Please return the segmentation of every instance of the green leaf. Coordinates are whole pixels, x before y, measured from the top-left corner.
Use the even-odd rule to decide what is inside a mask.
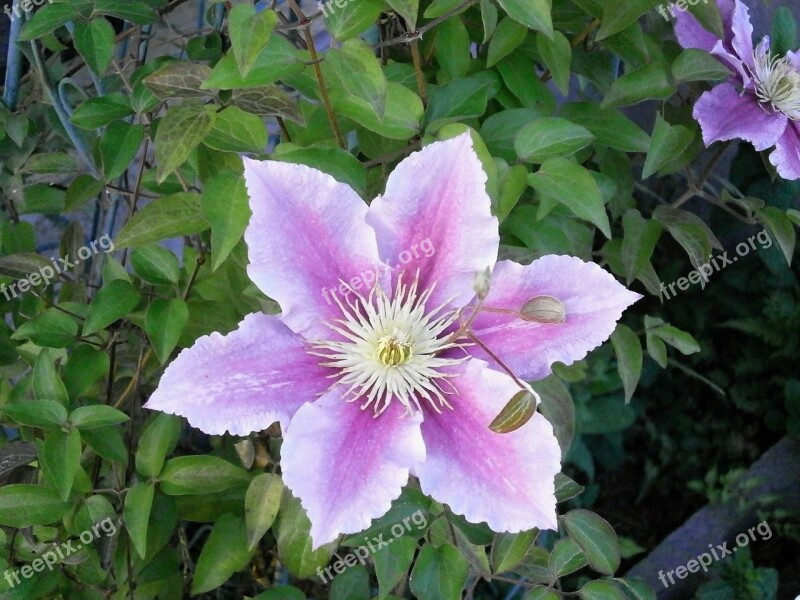
[[[788,6],[779,6],[774,14],[772,24],[772,30],[770,38],[771,44],[771,51],[777,56],[783,56],[790,52],[795,52],[798,47],[798,36],[797,25],[794,14]]]
[[[165,364],[169,359],[170,355],[176,346],[189,317],[189,312],[185,301],[180,297],[169,299],[157,299],[152,301],[145,314],[145,330],[150,341],[161,364]]]
[[[73,39],[76,49],[84,59],[87,65],[95,74],[100,75],[105,71],[113,57],[115,45],[115,32],[110,23],[104,18],[100,17],[89,21],[76,21],[73,31]]]
[[[514,145],[517,154],[523,161],[541,164],[551,158],[569,156],[591,144],[594,139],[593,134],[583,126],[574,124],[565,119],[557,117],[547,117],[532,121],[519,130]]]
[[[145,477],[154,477],[161,472],[166,456],[174,450],[180,435],[183,420],[177,416],[159,412],[153,415],[147,423],[139,440],[135,458],[136,470]]]
[[[184,456],[173,458],[167,461],[159,476],[159,483],[161,491],[169,495],[206,494],[224,491],[234,486],[249,482],[249,476],[244,470],[223,459],[209,455],[198,455],[194,456]],[[247,543],[245,537],[242,543]]]
[[[216,114],[207,110],[200,102],[193,100],[186,100],[179,104],[172,106],[162,118],[159,124],[155,137],[155,157],[157,165],[158,182],[162,183],[166,178],[170,174],[185,162],[192,150],[203,141],[214,125]]]
[[[424,13],[424,17],[430,19],[438,17],[455,11],[455,15],[467,9],[467,6],[463,6],[462,0],[434,0],[427,8]]]
[[[572,443],[575,434],[576,422],[576,414],[573,400],[568,388],[559,378],[553,375],[535,382],[530,386],[539,394],[541,402],[540,411],[552,425],[562,453],[562,457],[566,455]]]
[[[577,509],[571,511],[564,516],[564,525],[569,535],[585,553],[590,565],[595,571],[607,575],[613,575],[620,563],[620,555],[619,544],[616,534],[608,523],[602,518],[594,513],[584,509]]]
[[[583,126],[596,136],[598,142],[625,152],[647,152],[650,145],[650,137],[637,125],[618,110],[601,108],[598,104],[590,102],[580,102],[565,104],[561,110],[561,117]]]
[[[632,596],[633,600],[656,600],[656,594],[643,580],[636,578],[631,579],[620,579],[614,580],[621,586],[623,586],[625,591],[628,592],[627,596]]]
[[[36,11],[30,19],[23,26],[19,38],[19,42],[28,42],[42,37],[54,31],[58,28],[75,19],[79,14],[79,8],[71,3],[49,3]]]
[[[549,557],[549,568],[553,576],[554,581],[558,578],[568,575],[586,566],[588,563],[586,556],[577,544],[572,539],[566,538],[557,541]]]
[[[411,32],[415,30],[418,15],[419,5],[419,0],[387,0],[387,4],[404,19]]]
[[[126,493],[124,507],[124,522],[132,543],[141,558],[146,557],[148,527],[153,503],[155,486],[151,481],[135,483]]]
[[[460,16],[456,15],[444,21],[437,27],[435,41],[437,61],[442,68],[448,79],[453,80],[467,75],[472,59],[470,53],[470,41],[469,34]]]
[[[69,398],[65,387],[59,376],[54,363],[56,354],[53,350],[47,349],[43,349],[38,355],[34,364],[33,375],[33,384],[34,394],[37,400],[54,400],[66,406],[69,404]]]
[[[449,544],[443,544],[437,547],[427,543],[419,553],[410,578],[410,588],[415,597],[426,600],[460,600],[462,591],[466,582],[469,571],[469,563],[455,547]]]
[[[255,115],[266,116],[274,116],[292,120],[300,125],[304,125],[304,120],[291,96],[277,85],[267,85],[253,88],[234,90],[230,102],[235,106]]]
[[[34,174],[48,174],[53,173],[60,174],[73,172],[78,169],[74,158],[67,154],[56,152],[32,154],[23,167],[22,172]]]
[[[180,269],[177,257],[170,251],[156,244],[135,248],[131,254],[131,263],[137,275],[149,283],[158,285],[171,284],[178,284]]]
[[[260,54],[250,72],[245,77],[240,74],[234,57],[232,53],[225,55],[218,61],[208,78],[202,83],[202,89],[234,89],[258,87],[273,83],[278,80],[287,78],[300,72],[304,69],[305,65],[298,56],[290,42],[280,35],[270,36],[266,48]]]
[[[75,476],[80,468],[81,446],[81,436],[77,429],[72,429],[65,433],[57,429],[48,431],[44,441],[41,445],[37,443],[37,447],[40,451],[39,458],[44,472],[59,492],[61,499],[65,501],[69,498]]]
[[[372,556],[379,586],[379,600],[383,600],[389,596],[391,592],[407,575],[412,563],[417,546],[417,541],[412,538],[404,536],[394,539],[390,545],[385,547]]]
[[[623,223],[624,235],[622,243],[621,255],[628,284],[649,264],[656,245],[661,235],[662,229],[658,222],[651,220],[645,220],[636,208],[627,211],[622,219]]]
[[[558,473],[555,478],[555,491],[556,501],[559,503],[572,499],[582,493],[585,488],[567,476],[562,473]]]
[[[603,108],[625,106],[639,103],[645,100],[665,100],[673,95],[676,87],[670,81],[666,67],[662,63],[653,62],[627,73],[614,81],[607,93],[601,105]]]
[[[521,390],[514,395],[489,425],[489,429],[495,433],[504,434],[515,431],[527,423],[533,416],[536,411],[537,403],[536,397],[526,390]]]
[[[543,586],[536,586],[528,591],[523,598],[523,600],[560,600],[561,596],[548,588]]]
[[[567,206],[575,215],[596,225],[607,238],[611,238],[610,226],[601,194],[596,182],[587,169],[565,158],[553,158],[546,161],[537,172],[530,175],[528,179],[530,185],[541,194]]]
[[[78,338],[78,325],[75,320],[57,309],[48,309],[24,323],[12,334],[11,339],[15,340],[22,339],[30,339],[34,344],[49,348],[67,348]]]
[[[653,211],[653,218],[663,225],[677,242],[682,246],[687,253],[693,266],[697,269],[706,262],[710,255],[712,248],[722,249],[720,242],[706,224],[697,216],[690,212],[665,205],[660,205]]]
[[[203,141],[206,146],[225,152],[263,152],[267,145],[267,132],[264,122],[260,117],[242,110],[233,105],[217,113],[213,126]]]
[[[661,115],[657,113],[650,147],[641,178],[645,179],[666,166],[690,146],[696,136],[693,130],[681,125],[671,125],[663,119]]]
[[[428,107],[425,116],[425,128],[430,133],[434,132],[446,124],[482,116],[485,113],[489,99],[497,91],[492,89],[498,84],[496,80],[492,75],[488,77],[471,77],[456,80],[437,88],[431,90]]]
[[[323,5],[327,9],[323,11],[326,28],[333,38],[340,41],[353,37],[363,32],[376,22],[383,9],[383,0],[346,0],[346,6],[342,7],[343,0],[338,2],[329,0]]]
[[[137,154],[145,133],[145,128],[141,125],[133,125],[120,121],[115,121],[108,126],[101,138],[99,143],[100,161],[106,182],[115,179],[125,172],[133,162]]]
[[[561,93],[565,96],[569,93],[569,83],[571,75],[571,69],[572,47],[569,41],[564,34],[559,31],[555,31],[551,39],[544,36],[537,36],[537,47],[542,58],[545,64],[552,74],[553,80]]]
[[[368,600],[371,598],[369,578],[369,572],[365,566],[357,564],[354,566],[350,567],[341,574],[335,577],[331,585],[329,600]]]
[[[496,534],[492,547],[491,556],[492,565],[495,573],[502,573],[514,570],[522,561],[530,548],[534,544],[539,532],[537,528],[532,530],[516,533],[502,533]]]
[[[11,403],[3,406],[2,409],[3,414],[9,416],[16,422],[22,425],[41,428],[59,427],[65,424],[67,420],[67,412],[65,408],[61,403],[51,400],[38,400],[31,402]]]
[[[134,310],[141,299],[141,294],[128,282],[121,279],[117,279],[105,284],[96,294],[89,306],[83,326],[82,334],[86,336],[103,329]]]
[[[73,426],[81,430],[120,424],[129,420],[128,416],[122,412],[110,406],[104,405],[91,405],[76,408],[70,415],[69,419]]]
[[[246,524],[248,549],[253,550],[272,525],[280,507],[284,487],[281,478],[277,475],[269,473],[262,473],[251,481],[245,496],[245,520]]]
[[[616,585],[610,581],[605,580],[589,581],[580,591],[579,593],[581,600],[626,600],[626,596],[622,593]]]
[[[119,2],[119,0],[96,0],[94,8],[95,12],[131,22],[138,25],[145,25],[152,22],[156,17],[152,7],[146,2],[139,0],[125,0],[125,2]]]
[[[233,53],[242,76],[246,76],[252,68],[261,52],[266,46],[277,21],[277,14],[272,10],[263,10],[257,13],[254,6],[245,4],[237,4],[228,12],[228,29]]]
[[[761,220],[778,243],[789,265],[791,264],[796,242],[796,233],[792,221],[783,211],[776,207],[768,206],[755,211],[756,216]]]
[[[394,82],[388,81],[387,86],[387,92],[385,112],[381,121],[366,102],[341,90],[336,89],[330,90],[330,96],[337,113],[344,117],[352,120],[370,130],[390,139],[407,140],[419,133],[424,110],[420,97],[402,85]]]
[[[144,78],[141,82],[160,98],[207,98],[211,96],[211,92],[201,89],[202,84],[211,74],[211,68],[204,64],[185,61],[170,61],[164,66]]]
[[[690,3],[688,8],[690,12],[707,31],[715,34],[719,40],[725,37],[724,25],[721,13],[719,7],[716,2],[698,2],[694,4]]]
[[[644,14],[655,7],[660,3],[659,0],[629,0],[622,4],[614,0],[602,0],[603,10],[602,23],[596,37],[597,41],[603,40],[611,36],[624,30],[634,23]]]
[[[351,39],[346,41],[337,49],[330,51],[326,56],[326,60],[336,72],[345,90],[368,104],[379,119],[382,119],[385,112],[387,91],[387,81],[373,49],[360,39]]]
[[[200,194],[183,192],[161,197],[149,203],[131,217],[118,235],[115,245],[117,249],[134,246],[142,246],[150,244],[166,239],[199,233],[209,226],[203,215]]]
[[[86,174],[82,174],[77,176],[69,186],[66,192],[65,201],[65,212],[71,212],[80,208],[88,201],[98,195],[104,189],[104,182]]]
[[[202,195],[202,210],[208,222],[211,226],[211,269],[216,270],[230,254],[234,247],[241,240],[250,218],[249,198],[243,176],[231,171],[224,171],[215,175],[205,183]]]
[[[128,453],[126,446],[122,438],[122,430],[117,426],[109,426],[83,431],[81,435],[83,439],[97,455],[109,461],[125,463],[127,459]]]
[[[30,484],[11,484],[0,487],[0,524],[10,527],[21,528],[37,525],[47,525],[59,521],[65,516],[71,505],[61,500],[54,490]]]
[[[700,351],[700,347],[696,340],[690,334],[670,325],[665,324],[654,328],[648,328],[648,332],[652,335],[657,337],[680,351],[683,355],[688,355],[696,353]]]
[[[616,329],[612,335],[611,340],[617,357],[618,369],[625,392],[625,402],[630,402],[641,375],[643,360],[643,354],[641,344],[638,337],[631,329],[624,325],[618,324]]]
[[[134,113],[127,99],[117,93],[90,99],[77,106],[70,117],[70,121],[77,126],[84,129],[94,130],[105,126],[112,122],[130,115]]]
[[[510,17],[529,28],[544,33],[548,38],[553,38],[553,29],[551,13],[552,9],[552,0],[498,0],[499,4],[507,13]]]
[[[293,576],[300,578],[310,578],[316,576],[317,568],[322,568],[327,564],[336,548],[335,542],[320,547],[312,551],[312,541],[310,535],[311,524],[299,501],[288,490],[283,494],[275,534],[279,560]]]
[[[204,544],[196,565],[191,591],[192,595],[202,594],[218,587],[224,583],[235,573],[244,569],[249,564],[253,552],[247,550],[245,524],[241,517],[226,512],[219,518],[214,525],[210,535]]]
[[[717,81],[725,79],[730,76],[730,70],[721,63],[713,56],[707,52],[699,49],[689,48],[683,51],[674,61],[671,68],[674,79],[680,82],[705,81]]]
[[[87,392],[95,382],[107,374],[110,366],[110,360],[108,354],[104,351],[93,347],[87,344],[80,344],[73,350],[63,371],[63,380],[70,398],[75,399],[79,398]]]
[[[520,46],[526,38],[528,33],[528,29],[509,17],[504,17],[497,25],[489,43],[486,68],[492,67]]]

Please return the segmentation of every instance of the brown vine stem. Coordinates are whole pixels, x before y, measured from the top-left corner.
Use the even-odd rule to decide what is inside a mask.
[[[320,91],[321,98],[326,111],[327,117],[336,138],[338,144],[342,149],[346,149],[346,145],[332,106],[321,68],[317,61],[318,57],[313,38],[310,29],[310,21],[305,15],[296,0],[288,0],[289,5],[298,18],[303,27],[303,31],[307,47],[309,51],[315,73]]]
[[[476,0],[466,0],[446,13],[430,21],[415,31],[390,39],[373,46],[374,49],[377,49],[402,43],[410,43],[411,41],[421,39],[424,33],[451,17],[465,10],[478,1]]]
[[[423,104],[427,104],[427,97],[425,76],[422,70],[422,62],[419,50],[419,38],[413,38],[410,42],[410,46],[416,77],[419,93]]]
[[[700,175],[697,181],[693,183],[687,191],[672,204],[672,208],[678,208],[690,199],[700,194],[705,184],[713,169],[729,147],[730,142],[725,142],[719,146],[706,165]]]

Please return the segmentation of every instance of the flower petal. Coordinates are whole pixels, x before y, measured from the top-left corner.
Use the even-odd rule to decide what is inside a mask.
[[[372,520],[386,513],[408,479],[410,469],[425,460],[425,450],[420,430],[421,415],[406,416],[400,402],[393,402],[380,417],[375,418],[373,410],[360,410],[360,402],[345,402],[343,386],[337,386],[314,403],[303,406],[292,419],[281,450],[283,478],[286,484],[301,501],[311,522],[311,536],[315,548],[330,542],[342,533],[356,533],[369,527]]]
[[[731,84],[723,83],[704,93],[697,102],[694,108],[693,115],[701,127],[704,141],[707,146],[717,141],[740,139],[750,142],[759,151],[773,146],[786,129],[787,117],[779,113],[768,114],[751,94],[741,95]]]
[[[485,188],[487,177],[472,146],[471,138],[468,133],[449,140],[430,144],[402,161],[388,178],[385,195],[374,199],[366,220],[376,230],[381,257],[386,263],[413,274],[420,268],[420,288],[425,289],[436,283],[430,302],[433,307],[451,299],[458,308],[472,300],[475,274],[495,265],[499,245],[498,221],[491,213],[491,202]]]
[[[498,262],[492,277],[490,292],[485,301],[484,308],[497,308],[518,311],[532,298],[543,295],[555,297],[563,304],[567,320],[559,324],[543,324],[524,320],[509,314],[481,311],[473,322],[472,329],[476,336],[521,379],[530,381],[540,379],[548,375],[554,362],[559,361],[568,364],[581,359],[591,350],[603,343],[612,333],[623,311],[642,296],[623,287],[611,274],[592,263],[587,263],[575,257],[550,255],[541,258],[526,266],[509,261]],[[496,362],[477,345],[468,349],[472,355],[486,360],[495,368]]]
[[[278,420],[285,429],[292,416],[303,403],[313,401],[330,386],[326,370],[318,365],[319,360],[304,352],[302,339],[274,316],[254,313],[245,317],[237,329],[225,335],[215,333],[199,338],[191,348],[184,349],[165,371],[156,390],[144,407],[186,417],[191,425],[209,434],[223,434],[226,430],[235,435],[244,435],[264,429]]]
[[[448,504],[453,511],[476,523],[485,521],[493,531],[517,532],[534,528],[557,529],[554,489],[554,477],[560,470],[560,449],[549,422],[538,413],[522,427],[510,433],[500,434],[491,431],[488,426],[519,389],[508,375],[490,369],[485,362],[473,359],[459,365],[453,371],[459,375],[450,380],[459,392],[448,399],[454,410],[444,409],[441,414],[427,412],[422,427],[428,459],[414,471],[419,478],[422,491],[440,502]]]
[[[787,57],[789,60],[798,71],[800,71],[800,51],[796,52],[789,51],[787,54]]]
[[[780,139],[776,142],[776,148],[770,155],[770,161],[777,169],[779,175],[783,178],[789,180],[795,180],[800,179],[800,122],[793,121],[789,121],[784,133]]]
[[[753,28],[750,20],[749,9],[741,0],[735,0],[735,5],[731,21],[731,27],[732,35],[731,46],[743,63],[752,69],[754,65]]]
[[[364,222],[368,207],[349,186],[338,182],[325,173],[306,166],[274,161],[257,161],[244,158],[245,176],[253,215],[245,232],[249,255],[248,275],[263,292],[278,302],[283,310],[282,320],[293,330],[307,337],[330,338],[330,331],[323,321],[342,316],[332,296],[340,285],[340,280],[349,281],[358,277],[366,284],[376,269],[384,270],[378,254],[374,231]]]

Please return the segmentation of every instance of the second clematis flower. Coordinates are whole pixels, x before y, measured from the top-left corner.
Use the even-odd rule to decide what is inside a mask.
[[[731,78],[703,94],[695,105],[693,116],[701,126],[704,141],[707,146],[714,142],[738,139],[749,141],[759,152],[775,146],[769,158],[781,177],[791,180],[800,179],[800,52],[790,52],[785,56],[777,56],[771,52],[769,37],[765,37],[757,46],[753,46],[753,30],[747,6],[739,0],[717,0],[723,20],[725,39],[720,39],[703,28],[691,14],[685,11],[679,13],[675,28],[677,39],[684,48],[696,48],[708,51],[731,70]]]
[[[553,477],[560,471],[560,450],[550,423],[538,413],[514,432],[498,434],[488,428],[503,407],[531,381],[547,376],[554,362],[573,363],[608,338],[624,310],[639,298],[598,266],[567,256],[545,256],[526,266],[497,259],[499,244],[498,224],[485,189],[486,177],[468,133],[451,140],[433,143],[402,161],[388,178],[385,193],[368,206],[352,189],[324,173],[302,165],[245,159],[245,176],[253,215],[245,234],[249,255],[248,275],[262,291],[281,305],[282,315],[250,314],[233,333],[201,337],[170,364],[145,407],[185,416],[192,425],[208,433],[246,435],[279,421],[284,433],[281,464],[284,481],[308,512],[314,548],[368,527],[373,519],[384,515],[411,475],[418,477],[422,491],[473,522],[485,522],[497,532],[557,527]]]

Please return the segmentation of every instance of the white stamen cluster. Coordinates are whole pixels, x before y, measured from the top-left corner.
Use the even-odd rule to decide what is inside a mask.
[[[373,287],[367,297],[352,290],[345,296],[347,305],[334,295],[343,317],[326,324],[344,339],[316,342],[312,353],[326,360],[320,364],[338,370],[331,377],[336,378],[336,384],[349,386],[345,394],[348,401],[363,400],[362,411],[373,404],[376,417],[384,412],[393,400],[399,401],[409,414],[421,409],[420,399],[426,399],[435,411],[441,412],[440,406],[451,408],[445,397],[441,385],[446,383],[452,388],[447,379],[450,375],[439,370],[443,367],[456,364],[465,359],[441,358],[440,354],[446,350],[463,346],[446,331],[459,317],[458,311],[444,311],[444,304],[428,312],[426,306],[434,287],[418,293],[418,275],[411,284],[403,284],[401,275],[391,298],[378,286]]]
[[[756,95],[761,103],[769,104],[774,110],[782,113],[792,120],[800,122],[800,73],[787,57],[781,57],[771,54],[766,44],[761,44],[754,50],[754,68],[752,73]]]

